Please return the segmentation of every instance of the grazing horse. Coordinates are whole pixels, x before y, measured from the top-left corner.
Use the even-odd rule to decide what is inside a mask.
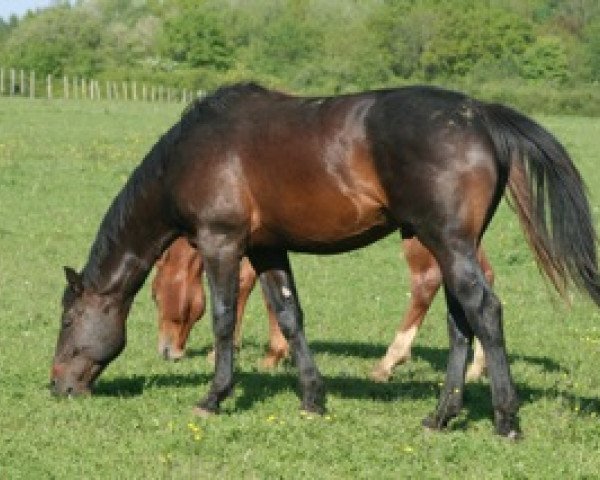
[[[302,410],[321,413],[325,410],[324,383],[305,338],[302,314],[287,251],[321,254],[342,252],[368,245],[396,230],[405,238],[415,237],[433,254],[441,270],[448,312],[447,318],[450,344],[446,377],[436,410],[422,422],[429,429],[443,429],[462,407],[467,357],[474,335],[479,339],[485,351],[497,434],[512,438],[519,437],[518,400],[510,369],[503,336],[501,303],[490,287],[477,260],[477,247],[507,186],[522,227],[543,271],[561,292],[571,283],[582,289],[600,306],[600,284],[594,228],[582,178],[564,148],[551,134],[529,118],[505,106],[478,101],[460,93],[424,86],[397,88],[330,97],[298,97],[266,89],[251,83],[222,88],[193,104],[182,117],[152,148],[115,198],[102,221],[82,273],[65,267],[67,282],[62,301],[63,313],[50,377],[54,394],[69,395],[90,392],[93,382],[126,345],[125,322],[133,300],[159,256],[177,236],[187,236],[203,257],[211,294],[216,356],[213,384],[194,410],[200,416],[216,413],[233,388],[234,331],[239,287],[240,260],[246,255],[256,271],[289,345],[299,374]]]
[[[185,346],[192,327],[203,316],[205,309],[205,295],[201,279],[204,268],[201,255],[188,241],[185,237],[178,237],[156,262],[156,272],[152,285],[152,296],[157,306],[159,321],[159,330],[158,351],[166,360],[180,360],[185,354]],[[245,256],[240,267],[239,292],[234,333],[234,344],[238,349],[241,344],[241,324],[246,302],[257,280],[256,273]],[[280,360],[288,355],[288,345],[277,323],[276,315],[265,298],[269,321],[269,349],[262,363],[265,368],[275,367]],[[209,355],[214,358],[214,351]]]
[[[156,264],[156,273],[152,285],[152,294],[157,306],[159,321],[159,332],[158,351],[166,360],[179,360],[184,356],[186,343],[192,327],[203,316],[205,309],[205,295],[201,280],[203,266],[200,254],[184,237],[178,237],[164,253]],[[384,382],[390,379],[394,366],[409,359],[412,343],[441,284],[441,273],[434,257],[416,238],[403,240],[403,248],[410,274],[410,300],[408,309],[392,343],[384,356],[373,369],[370,376],[375,381]],[[234,345],[239,348],[241,341],[241,329],[245,304],[256,282],[256,273],[245,256],[240,267],[239,293],[234,334]],[[269,349],[261,364],[268,368],[275,367],[288,353],[288,345],[277,323],[276,317],[265,296],[264,302],[268,312],[269,324]],[[475,355],[466,375],[467,380],[477,380],[485,370],[485,357],[480,344],[475,338]],[[493,285],[493,271],[482,249],[478,249],[478,260],[489,284]],[[208,356],[214,358],[214,349]]]

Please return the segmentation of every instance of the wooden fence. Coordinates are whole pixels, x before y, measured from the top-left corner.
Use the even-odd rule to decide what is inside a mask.
[[[54,98],[72,99],[141,101],[146,102],[177,102],[190,103],[196,96],[200,96],[204,93],[185,89],[179,89],[167,87],[163,85],[155,85],[134,81],[100,81],[77,76],[57,78],[51,75],[39,76],[36,72],[0,67],[0,96],[39,98],[55,99]]]

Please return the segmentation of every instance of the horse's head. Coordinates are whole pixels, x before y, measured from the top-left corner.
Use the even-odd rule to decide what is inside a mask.
[[[157,307],[159,328],[158,343],[158,352],[165,360],[178,360],[184,357],[186,343],[193,326],[203,314],[205,309],[205,296],[201,279],[203,267],[202,260],[197,250],[191,246],[183,236],[174,241],[156,264],[156,274],[152,284],[152,295]]]
[[[71,268],[65,267],[66,278],[68,283],[63,298],[63,310],[59,335],[52,367],[51,382],[53,393],[59,395],[73,395],[90,393],[92,384],[105,367],[121,352],[125,345],[125,320],[131,303],[121,301],[110,295],[101,295],[84,288],[82,277]]]

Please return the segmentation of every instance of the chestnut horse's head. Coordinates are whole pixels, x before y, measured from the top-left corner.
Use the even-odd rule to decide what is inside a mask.
[[[205,309],[205,297],[201,279],[203,269],[202,260],[196,249],[190,245],[186,238],[180,237],[173,242],[156,264],[156,273],[152,286],[152,295],[157,307],[159,328],[158,341],[158,352],[165,360],[178,360],[184,356],[186,343],[193,326],[203,314]]]
[[[105,367],[121,352],[125,345],[125,321],[130,305],[109,295],[101,295],[85,289],[81,275],[66,266],[65,271],[68,284],[63,295],[63,310],[59,335],[52,367],[51,382],[53,393],[57,395],[73,395],[90,393],[92,384]]]

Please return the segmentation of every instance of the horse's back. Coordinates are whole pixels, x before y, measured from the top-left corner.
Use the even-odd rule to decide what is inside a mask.
[[[238,226],[246,232],[250,246],[278,246],[289,249],[314,252],[341,251],[362,246],[380,238],[404,223],[411,223],[433,204],[429,199],[454,188],[478,189],[478,182],[483,178],[485,186],[480,190],[481,204],[490,203],[485,194],[495,180],[492,163],[480,161],[488,154],[477,115],[477,103],[460,94],[426,87],[398,89],[328,98],[299,98],[257,89],[228,92],[224,100],[205,107],[210,112],[198,121],[195,129],[178,148],[178,156],[186,158],[176,190],[186,218],[230,229]],[[468,163],[474,159],[482,174],[470,175]],[[475,214],[474,229],[480,228],[483,208]],[[442,179],[448,180],[446,187],[439,184]]]

